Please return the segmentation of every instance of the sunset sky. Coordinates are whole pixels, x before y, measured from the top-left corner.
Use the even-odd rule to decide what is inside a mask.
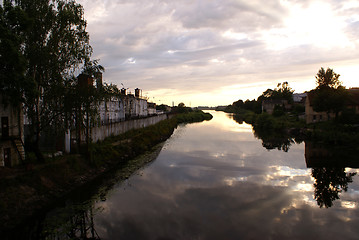
[[[346,88],[359,86],[359,1],[346,1],[332,0],[320,1],[298,0],[175,0],[171,1],[159,0],[78,0],[84,7],[92,46],[94,50],[93,57],[100,59],[100,64],[105,66],[104,81],[122,87],[121,83],[132,91],[137,87],[143,89],[143,95],[158,104],[177,105],[180,101],[191,107],[200,105],[213,106],[230,104],[239,99],[255,99],[268,88],[275,88],[277,83],[288,81],[290,86],[298,93],[315,88],[315,75],[321,67],[329,67],[341,75],[340,79]]]

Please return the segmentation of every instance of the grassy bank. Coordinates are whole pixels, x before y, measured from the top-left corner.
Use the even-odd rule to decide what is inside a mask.
[[[112,169],[116,168],[124,170],[123,178],[127,178],[146,162],[132,160],[137,156],[149,151],[155,146],[169,138],[179,123],[187,123],[208,120],[212,118],[211,114],[206,114],[202,112],[192,112],[190,113],[173,115],[168,119],[151,126],[144,128],[130,131],[118,136],[113,136],[108,138],[101,142],[91,144],[89,148],[89,153],[87,158],[82,155],[66,155],[50,159],[44,164],[35,164],[29,169],[25,167],[21,167],[11,169],[7,168],[0,168],[0,220],[3,224],[0,230],[10,228],[22,221],[27,217],[44,208],[50,206],[52,202],[79,187],[94,180],[95,178]]]
[[[243,111],[237,112],[235,113],[235,117],[238,122],[243,121],[254,126],[256,129],[260,129],[275,130],[280,131],[291,128],[302,128],[306,127],[304,120],[301,120],[296,116],[286,114],[276,117],[267,113],[257,114],[251,111],[245,110],[241,110]]]
[[[285,114],[277,117],[266,113],[259,114],[246,110],[236,111],[234,118],[239,123],[243,121],[252,125],[256,135],[262,139],[262,136],[277,135],[288,138],[297,138],[301,140],[308,140],[321,143],[328,146],[340,145],[358,148],[359,138],[359,126],[356,124],[349,124],[340,119],[324,122],[320,122],[313,124],[306,124],[304,120],[300,120],[295,115]]]

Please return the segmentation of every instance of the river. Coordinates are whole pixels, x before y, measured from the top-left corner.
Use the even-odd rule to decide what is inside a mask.
[[[281,148],[267,149],[265,144],[253,134],[251,126],[245,123],[239,124],[228,114],[221,112],[211,112],[214,118],[210,121],[179,126],[163,146],[155,160],[135,173],[126,182],[114,182],[84,201],[67,203],[65,207],[60,207],[49,212],[41,223],[41,236],[48,239],[70,239],[75,236],[86,236],[93,239],[327,239],[357,239],[359,235],[359,182],[356,168],[340,167],[335,168],[323,166],[314,168],[307,168],[308,160],[305,156],[314,155],[305,150],[306,144],[291,141],[285,150]]]

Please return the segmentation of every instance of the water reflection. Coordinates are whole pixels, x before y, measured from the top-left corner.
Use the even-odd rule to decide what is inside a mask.
[[[86,238],[117,239],[343,239],[355,239],[359,234],[359,210],[356,203],[359,199],[359,181],[354,176],[354,171],[340,165],[341,171],[336,171],[324,165],[311,169],[306,164],[314,164],[310,159],[306,161],[305,156],[310,158],[311,153],[305,154],[305,145],[291,143],[289,151],[269,151],[262,146],[262,141],[254,136],[250,125],[237,123],[226,113],[213,113],[214,117],[212,121],[181,126],[176,129],[173,135],[167,142],[154,162],[124,182],[109,184],[107,190],[102,192],[101,197],[88,197],[97,200],[87,202],[87,208],[69,211],[76,214],[65,215],[59,211],[54,217],[59,214],[66,216],[61,224],[46,224],[57,233],[49,236],[67,239],[71,236],[81,237],[81,231]],[[330,193],[337,191],[339,199],[332,201],[333,197],[328,197]],[[318,200],[323,202],[323,208],[318,208]],[[74,225],[67,223],[80,223]]]
[[[339,194],[348,190],[348,184],[354,181],[352,177],[356,175],[356,172],[346,172],[345,167],[359,167],[358,152],[356,149],[345,147],[347,146],[326,146],[321,143],[309,141],[305,141],[305,158],[307,167],[312,169],[312,176],[314,179],[314,198],[319,206],[328,208],[333,206],[333,202],[340,198]],[[262,129],[257,129],[253,126],[253,132],[256,137],[262,141],[262,146],[268,150],[276,149],[288,152],[290,148],[293,144],[299,144],[304,140],[299,131],[277,131]],[[241,118],[234,115],[233,118],[238,124],[243,124]]]
[[[357,168],[359,165],[359,161],[357,157],[357,150],[349,148],[345,146],[326,146],[320,143],[308,141],[305,142],[305,155],[307,167],[312,167],[312,175],[315,180],[314,186],[315,188],[314,196],[317,202],[320,207],[332,207],[334,201],[340,198],[339,194],[348,190],[348,184],[354,181],[352,177],[356,175],[356,172],[346,172],[346,167],[353,167]]]
[[[156,159],[164,145],[160,144],[154,148],[152,152],[149,152],[135,159],[130,162],[126,163],[98,178],[67,196],[65,199],[61,199],[56,207],[46,213],[42,213],[32,219],[26,222],[21,226],[19,226],[19,231],[10,232],[2,235],[2,239],[55,239],[59,240],[76,239],[102,239],[99,233],[98,228],[95,223],[96,216],[107,210],[100,203],[106,203],[108,196],[111,196],[111,192],[120,184],[123,189],[131,188],[131,184],[127,179],[129,173],[134,173],[141,176],[141,168],[138,169],[141,164],[147,164]]]
[[[258,138],[262,140],[262,146],[268,150],[277,149],[286,152],[289,150],[291,145],[296,143],[294,139],[290,137],[288,137],[288,135],[284,133],[272,130],[270,131],[258,130],[254,130],[254,135]]]
[[[84,203],[80,204],[70,204],[65,208],[59,209],[53,212],[49,213],[46,219],[43,223],[43,229],[41,235],[33,239],[40,239],[38,238],[49,239],[101,239],[96,230],[94,223],[94,217],[97,213],[103,210],[99,208],[94,210],[94,202],[90,202],[87,204]]]
[[[213,120],[205,123],[183,126],[177,129],[155,162],[142,175],[131,178],[132,187],[123,191],[119,188],[105,201],[97,204],[106,209],[97,216],[95,222],[101,237],[108,239],[115,238],[136,239],[306,239],[332,239],[337,237],[353,239],[353,232],[358,233],[354,224],[358,222],[358,209],[354,207],[350,213],[342,210],[341,206],[350,206],[358,197],[349,190],[340,205],[322,211],[313,197],[314,188],[311,170],[307,169],[304,157],[304,144],[290,144],[290,151],[268,151],[262,147],[262,143],[251,133],[251,126],[244,124],[240,125],[222,113],[216,113]],[[341,233],[333,229],[344,229]],[[359,189],[357,182],[354,189]],[[353,221],[352,225],[347,222]]]
[[[359,168],[359,162],[358,153],[359,153],[357,149],[341,145],[325,145],[321,142],[305,141],[305,153],[306,163],[307,167],[346,167]]]
[[[288,152],[290,148],[293,144],[300,144],[303,140],[303,138],[299,132],[295,130],[290,131],[282,130],[281,131],[270,129],[264,129],[253,127],[253,133],[255,137],[262,140],[262,146],[268,150],[277,149],[286,152]],[[233,115],[233,119],[239,124],[243,124],[243,121],[241,117],[237,115]]]
[[[343,191],[347,192],[349,183],[353,182],[352,177],[356,175],[356,173],[346,173],[345,168],[325,167],[320,168],[312,168],[312,176],[315,180],[314,187],[315,187],[314,196],[317,202],[320,207],[332,207],[334,201],[339,199],[339,194]]]

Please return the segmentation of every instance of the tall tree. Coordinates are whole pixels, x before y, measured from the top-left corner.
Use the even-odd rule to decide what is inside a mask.
[[[316,76],[315,75],[317,85],[316,89],[325,88],[329,88],[336,89],[342,86],[342,84],[339,80],[340,74],[335,73],[332,68],[328,68],[325,71],[323,67],[321,67]]]
[[[0,78],[0,93],[5,103],[17,106],[23,101],[22,97],[24,92],[24,77],[26,60],[21,51],[21,46],[24,41],[24,32],[30,24],[25,13],[20,8],[12,6],[12,4],[5,1],[3,5],[0,5]]]
[[[67,96],[68,88],[75,85],[75,74],[85,67],[85,63],[90,61],[90,57],[92,53],[92,49],[89,43],[89,36],[86,30],[86,23],[84,16],[83,7],[72,0],[5,0],[4,5],[16,9],[20,9],[28,19],[30,26],[22,31],[23,38],[18,48],[25,59],[24,83],[25,89],[23,93],[25,109],[31,125],[31,133],[33,137],[33,146],[38,159],[43,159],[39,148],[39,141],[41,132],[46,129],[60,129],[65,128],[69,119],[66,117],[65,96]]]
[[[322,67],[318,72],[316,76],[315,75],[317,86],[313,92],[314,96],[313,101],[313,109],[318,112],[327,112],[327,114],[331,113],[335,113],[336,117],[338,116],[339,112],[343,110],[345,106],[345,102],[346,102],[348,98],[348,94],[345,88],[339,80],[340,75],[334,72],[333,69],[328,68],[325,71]]]
[[[278,83],[276,88],[274,90],[270,89],[268,89],[262,93],[262,95],[258,97],[258,100],[268,99],[279,100],[287,100],[288,102],[292,102],[293,100],[292,98],[294,90],[290,87],[288,82],[284,82],[282,83]]]

